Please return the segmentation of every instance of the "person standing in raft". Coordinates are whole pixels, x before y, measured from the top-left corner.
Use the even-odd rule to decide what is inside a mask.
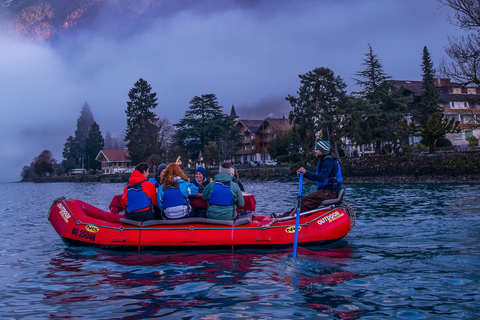
[[[238,184],[232,181],[234,173],[234,169],[227,163],[222,163],[219,168],[219,174],[215,175],[214,181],[210,182],[202,193],[202,197],[204,200],[208,200],[207,217],[209,218],[223,220],[230,220],[236,218],[236,207],[243,207],[245,203],[242,193]]]
[[[128,185],[124,187],[124,192],[121,199],[121,203],[125,209],[125,218],[133,220],[140,221],[151,220],[156,216],[152,207],[157,205],[156,189],[153,183],[152,183],[147,180],[148,176],[148,163],[139,163],[130,176]]]
[[[195,172],[195,176],[194,179],[193,184],[198,187],[200,193],[201,192],[202,192],[209,183],[209,181],[206,176],[206,172],[205,168],[201,167],[198,167]]]
[[[321,141],[316,142],[314,152],[317,158],[321,159],[319,164],[316,167],[315,173],[308,170],[302,167],[297,170],[297,175],[303,173],[305,178],[315,181],[318,188],[316,192],[302,198],[300,212],[312,210],[320,206],[324,200],[333,199],[337,197],[338,193],[342,188],[342,183],[343,181],[340,167],[338,159],[335,159],[330,153],[330,141],[321,140]]]
[[[177,219],[187,217],[190,212],[190,205],[189,196],[198,194],[198,187],[189,182],[187,177],[180,168],[178,164],[170,163],[166,168],[157,194],[158,200],[158,206],[163,212],[164,217],[168,219]]]

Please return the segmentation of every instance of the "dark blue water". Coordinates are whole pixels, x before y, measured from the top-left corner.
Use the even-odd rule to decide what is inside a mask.
[[[121,253],[95,249],[67,248],[46,219],[47,211],[56,197],[78,198],[106,210],[113,195],[121,193],[122,184],[18,184],[0,184],[0,236],[3,241],[0,250],[0,319],[137,319],[152,318],[175,319],[416,319],[480,319],[480,206],[478,185],[348,185],[345,201],[354,204],[357,215],[356,226],[345,239],[329,247],[299,249],[297,259],[292,259],[292,249],[263,252],[259,251],[174,253]],[[258,201],[257,212],[282,212],[295,204],[298,187],[296,183],[246,182],[247,191],[254,192]]]

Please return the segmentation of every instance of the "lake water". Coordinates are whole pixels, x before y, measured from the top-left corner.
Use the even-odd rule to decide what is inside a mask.
[[[80,199],[106,210],[111,199],[123,189],[122,184],[78,183],[35,184],[31,183],[0,184],[0,236],[3,241],[0,250],[0,319],[142,319],[151,318],[176,319],[480,319],[480,206],[479,185],[347,185],[345,201],[354,205],[357,216],[356,225],[345,239],[327,247],[299,248],[297,258],[292,258],[292,250],[176,253],[121,253],[104,250],[66,247],[46,219],[47,212],[54,199],[61,196]],[[257,212],[282,212],[296,204],[297,183],[259,182],[245,182],[246,190],[257,195]]]

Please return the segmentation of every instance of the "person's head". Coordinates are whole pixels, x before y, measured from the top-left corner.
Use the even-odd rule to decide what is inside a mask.
[[[183,172],[179,165],[175,163],[170,163],[166,168],[163,176],[160,183],[163,184],[164,191],[166,187],[171,187],[176,177],[180,177],[182,179],[186,181],[190,181],[189,180]]]
[[[165,172],[165,170],[167,166],[167,164],[163,163],[159,165],[155,178],[159,184]]]
[[[232,177],[234,174],[234,168],[229,165],[231,164],[224,162],[220,164],[219,169],[219,173],[227,173],[231,175]]]
[[[317,142],[316,142],[314,151],[316,156],[318,157],[322,157],[325,155],[330,153],[330,143],[329,141],[321,140]]]
[[[201,167],[198,167],[195,172],[195,179],[198,183],[202,183],[205,179],[206,176],[206,172],[205,168]]]
[[[139,164],[135,167],[135,170],[139,171],[141,173],[147,178],[148,176],[148,168],[149,168],[147,163],[143,162]]]

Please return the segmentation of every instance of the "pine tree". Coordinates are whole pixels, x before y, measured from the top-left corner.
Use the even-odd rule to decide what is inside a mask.
[[[217,147],[221,146],[221,156],[225,159],[235,152],[238,146],[239,138],[239,129],[235,126],[235,122],[233,118],[222,113],[222,106],[219,106],[215,94],[206,94],[199,97],[195,96],[190,102],[190,105],[183,118],[175,125],[177,128],[177,139],[179,144],[187,150],[192,158],[196,158],[200,152],[207,146],[209,142],[214,142]]]
[[[439,102],[439,93],[435,85],[435,70],[433,67],[433,63],[429,52],[426,45],[423,50],[422,59],[422,69],[423,73],[422,78],[422,93],[420,105],[420,114],[421,118],[426,119],[431,115],[441,113],[443,110],[440,109]]]
[[[104,140],[102,135],[98,123],[94,122],[91,127],[88,135],[86,141],[86,166],[85,166],[87,170],[92,169],[96,170],[101,168],[101,163],[96,160],[95,159],[99,152],[103,149],[104,145]]]
[[[351,123],[348,127],[349,135],[355,139],[351,139],[359,144],[375,143],[376,147],[376,153],[380,153],[381,149],[380,146],[382,142],[393,142],[400,136],[401,128],[399,124],[403,117],[403,114],[406,110],[406,104],[399,91],[387,81],[392,78],[384,72],[383,67],[376,55],[374,54],[371,46],[369,44],[369,51],[366,56],[362,65],[366,66],[365,70],[355,74],[365,80],[355,79],[357,84],[361,86],[363,90],[358,93],[359,98],[363,98],[366,101],[362,103],[356,99],[359,110],[351,110],[358,117],[350,117],[350,122],[353,122],[355,118],[358,123]]]
[[[455,121],[453,118],[449,119],[445,118],[439,104],[439,95],[434,83],[435,73],[428,49],[424,46],[422,57],[422,66],[423,74],[422,89],[423,89],[418,115],[410,119],[410,123],[405,119],[402,124],[404,129],[407,133],[422,137],[427,141],[430,153],[435,153],[435,144],[437,139],[445,136],[446,133],[452,133],[459,132],[459,121]]]
[[[127,124],[124,141],[127,141],[127,145],[132,163],[134,165],[146,160],[152,154],[157,153],[158,143],[158,133],[159,129],[156,124],[157,120],[155,113],[152,110],[158,105],[156,95],[156,93],[151,93],[152,88],[144,79],[140,78],[129,91],[128,95],[130,99],[127,103],[126,116],[127,114]]]
[[[80,116],[77,120],[77,128],[75,132],[75,141],[76,165],[79,167],[83,167],[86,156],[85,152],[86,148],[86,143],[87,137],[91,127],[94,122],[94,118],[89,105],[86,101],[81,110]]]

